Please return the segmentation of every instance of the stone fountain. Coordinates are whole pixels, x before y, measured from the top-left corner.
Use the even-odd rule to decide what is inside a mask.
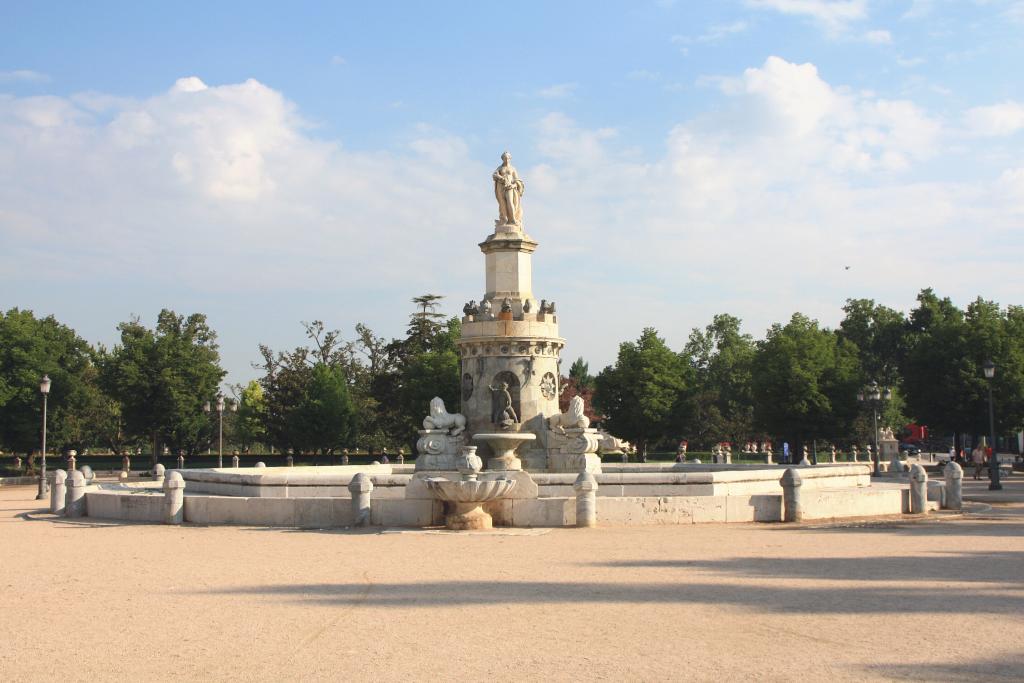
[[[522,445],[536,440],[536,435],[531,433],[510,432],[478,433],[473,435],[473,440],[486,443],[494,454],[488,461],[488,470],[507,471],[515,471],[522,470],[522,462],[516,455],[516,450]]]
[[[513,479],[501,478],[486,480],[478,480],[478,475],[482,466],[482,459],[475,453],[476,447],[470,446],[464,448],[463,453],[456,460],[456,466],[462,476],[462,480],[456,481],[440,478],[430,478],[425,481],[428,488],[435,497],[448,503],[450,507],[446,515],[446,527],[452,530],[481,530],[492,529],[492,516],[482,509],[482,504],[507,497],[517,483]]]

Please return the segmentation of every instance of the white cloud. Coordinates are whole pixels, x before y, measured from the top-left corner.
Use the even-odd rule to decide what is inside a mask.
[[[975,107],[968,110],[966,114],[966,122],[969,129],[975,134],[985,136],[1003,136],[1012,134],[1024,128],[1024,103],[1012,101],[1007,101],[999,104]]]
[[[637,70],[634,70],[627,73],[627,77],[631,80],[644,81],[655,81],[660,80],[661,77],[659,73],[650,71],[645,69],[641,69]]]
[[[562,83],[553,85],[540,89],[537,93],[538,96],[547,99],[558,99],[571,97],[578,87],[578,83]]]
[[[46,74],[32,70],[21,69],[21,70],[0,71],[0,83],[28,82],[29,83],[43,83],[51,81],[50,77]]]
[[[841,32],[851,23],[867,18],[867,5],[866,0],[745,0],[748,6],[756,9],[773,10],[784,14],[807,17],[812,19],[829,31],[834,33]]]
[[[909,58],[900,56],[896,60],[897,65],[904,68],[911,68],[925,64],[927,59],[920,57],[913,57]]]
[[[333,55],[330,60],[330,64],[334,66],[343,66],[347,64],[347,60],[343,57],[339,55]]]
[[[211,273],[217,273],[218,287],[285,288],[335,280],[336,273],[363,269],[372,261],[375,275],[389,279],[416,270],[408,265],[416,258],[443,258],[445,236],[454,230],[466,230],[486,217],[488,171],[470,159],[464,141],[437,129],[419,128],[406,146],[395,152],[346,152],[338,142],[314,139],[292,103],[278,92],[254,80],[211,87],[192,77],[181,79],[165,92],[141,101],[116,100],[101,116],[72,98],[0,96],[0,190],[0,213],[19,217],[14,223],[0,219],[0,241],[10,245],[3,277],[23,278],[26,265],[15,258],[43,249],[77,263],[82,253],[92,256],[65,271],[86,278],[109,272],[141,274],[151,283],[188,281],[203,290]],[[395,258],[377,262],[381,250],[402,241],[409,249]],[[225,258],[233,264],[260,263],[261,278],[252,279],[243,268],[225,267]],[[467,193],[465,179],[482,177],[483,193]],[[156,254],[168,266],[152,267]],[[476,223],[466,208],[475,207]]]
[[[665,132],[661,151],[642,157],[629,150],[636,142],[614,126],[585,127],[562,112],[550,112],[533,122],[534,148],[511,150],[527,188],[524,207],[527,230],[541,242],[534,267],[536,296],[557,299],[571,358],[581,354],[597,366],[613,359],[617,343],[654,324],[680,349],[688,331],[722,310],[741,316],[755,335],[797,309],[835,325],[846,297],[867,296],[897,307],[909,305],[919,289],[930,285],[953,297],[1019,298],[1015,268],[1024,255],[1020,242],[998,241],[1007,265],[989,264],[992,284],[978,285],[975,268],[987,255],[963,249],[965,230],[979,243],[1018,232],[1024,205],[1024,169],[1003,159],[994,174],[934,172],[933,159],[948,154],[950,132],[939,118],[910,101],[888,99],[828,82],[816,66],[772,57],[757,66],[710,82],[723,91],[723,106],[687,118]],[[483,260],[476,248],[496,214],[489,178],[501,149],[481,162],[463,136],[425,124],[408,131],[405,143],[391,150],[350,151],[341,141],[318,139],[286,96],[256,81],[214,86],[192,76],[147,99],[0,96],[0,242],[6,247],[0,282],[22,282],[32,278],[43,253],[51,267],[50,280],[65,279],[68,288],[91,288],[117,274],[138,288],[155,289],[148,311],[170,304],[167,293],[192,287],[188,307],[204,309],[226,290],[257,309],[235,340],[222,335],[225,351],[251,360],[256,341],[274,344],[265,299],[276,295],[288,321],[316,315],[346,326],[360,319],[384,334],[397,333],[408,297],[422,291],[439,291],[458,299],[480,298]],[[321,309],[326,299],[337,303],[337,310],[298,313],[303,305]]]
[[[918,19],[930,15],[934,7],[934,0],[912,0],[911,5],[904,13],[901,18],[906,19]]]
[[[1024,0],[1017,0],[1009,5],[1005,11],[1005,16],[1012,21],[1019,23],[1024,23]]]
[[[871,30],[864,33],[863,38],[866,42],[877,44],[892,44],[892,36],[889,30],[877,29],[875,30]]]

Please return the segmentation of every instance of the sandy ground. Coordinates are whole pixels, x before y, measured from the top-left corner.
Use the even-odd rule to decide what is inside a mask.
[[[728,525],[503,531],[487,535],[284,530],[240,527],[173,527],[56,519],[37,507],[32,487],[0,488],[0,680],[303,680],[330,679],[541,680],[656,680],[799,679],[1022,680],[1024,674],[1024,494],[965,518],[848,526]]]

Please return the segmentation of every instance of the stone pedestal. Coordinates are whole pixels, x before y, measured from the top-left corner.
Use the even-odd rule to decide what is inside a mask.
[[[430,429],[418,430],[420,436],[416,445],[418,455],[415,465],[415,471],[435,471],[456,470],[455,458],[466,444],[465,435],[451,436],[447,430]]]
[[[900,476],[903,472],[903,467],[900,458],[898,441],[895,439],[879,439],[878,444],[879,453],[878,455],[880,462],[889,461],[889,473],[895,476]]]
[[[505,384],[515,416],[514,431],[532,434],[536,437],[536,444],[524,444],[519,451],[519,466],[542,471],[547,469],[546,418],[559,412],[559,355],[565,341],[559,336],[554,304],[536,300],[532,290],[532,255],[538,244],[517,224],[502,224],[478,246],[485,257],[485,291],[479,305],[467,304],[459,341],[461,402],[460,412],[466,417],[468,436],[502,431],[503,393],[490,390]],[[512,461],[495,453],[489,443],[480,441],[480,455],[485,458]]]
[[[563,431],[548,430],[546,434],[547,440],[547,471],[561,473],[573,473],[582,472],[601,473],[601,460],[597,453],[601,439],[600,433],[595,429],[570,428]]]

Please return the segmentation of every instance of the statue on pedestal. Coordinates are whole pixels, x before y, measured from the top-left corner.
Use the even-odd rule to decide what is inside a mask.
[[[524,182],[520,179],[516,170],[511,164],[511,155],[506,150],[502,155],[502,163],[492,175],[495,187],[495,194],[499,209],[499,218],[495,223],[496,227],[506,225],[522,227],[522,215],[521,198],[524,192],[525,186]]]
[[[430,409],[429,414],[423,421],[424,430],[448,430],[448,434],[452,436],[457,436],[465,430],[466,424],[466,420],[465,416],[459,413],[452,414],[447,412],[443,399],[439,397],[434,397],[430,402]]]

